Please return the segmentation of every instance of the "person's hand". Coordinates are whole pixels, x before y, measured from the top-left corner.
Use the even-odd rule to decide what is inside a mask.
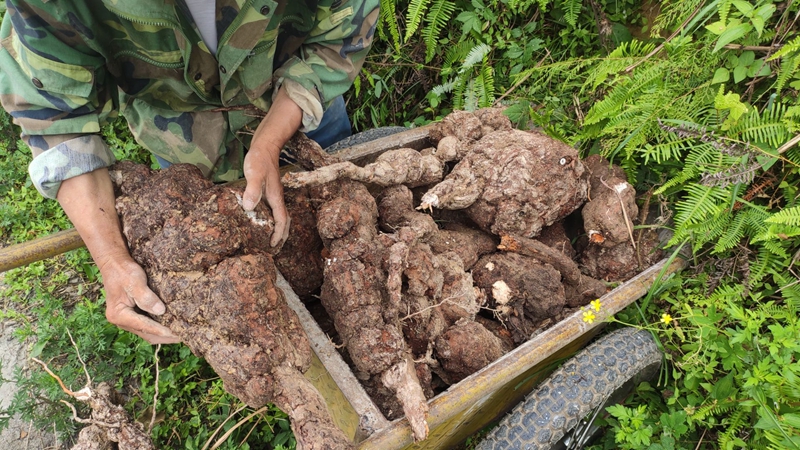
[[[281,149],[264,142],[259,142],[255,137],[250,150],[245,157],[243,169],[247,184],[243,197],[243,206],[246,211],[252,211],[263,197],[271,209],[275,225],[270,245],[275,247],[283,244],[288,237],[290,226],[290,219],[284,202],[283,189],[280,178],[279,165],[279,154]]]
[[[178,343],[180,339],[172,333],[170,329],[137,312],[134,307],[155,315],[162,315],[165,311],[165,306],[155,293],[148,287],[146,274],[142,268],[128,256],[124,255],[104,262],[100,268],[106,293],[106,317],[108,321],[122,329],[136,334],[152,344]]]

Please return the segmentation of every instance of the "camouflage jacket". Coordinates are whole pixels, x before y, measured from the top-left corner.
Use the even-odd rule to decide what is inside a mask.
[[[7,11],[0,29],[0,101],[19,126],[35,157],[29,168],[33,182],[43,195],[54,199],[62,180],[110,165],[115,158],[98,133],[102,125],[122,112],[138,142],[167,161],[193,163],[218,182],[241,178],[244,151],[251,136],[246,133],[257,126],[254,110],[267,111],[279,86],[283,86],[303,111],[303,132],[315,129],[327,104],[350,87],[371,44],[378,15],[378,0],[216,0],[216,21],[219,41],[216,57],[206,48],[183,0],[6,0]]]

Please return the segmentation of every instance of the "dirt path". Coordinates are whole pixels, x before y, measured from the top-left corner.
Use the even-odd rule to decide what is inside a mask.
[[[17,385],[13,382],[14,374],[18,367],[28,370],[28,346],[20,342],[14,335],[16,326],[13,322],[8,321],[0,323],[0,358],[2,382],[0,382],[0,411],[4,411],[10,404],[18,389]],[[0,433],[0,450],[53,450],[63,448],[57,444],[52,429],[46,430],[36,429],[31,422],[26,422],[15,416],[10,418],[8,427]],[[0,276],[0,294],[2,294],[2,276]]]

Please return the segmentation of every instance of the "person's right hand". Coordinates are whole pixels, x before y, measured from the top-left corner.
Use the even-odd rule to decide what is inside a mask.
[[[167,328],[148,317],[137,312],[134,307],[155,315],[162,315],[165,311],[165,306],[155,293],[148,287],[146,273],[129,255],[125,255],[105,261],[100,268],[106,293],[106,317],[108,321],[122,329],[136,334],[152,344],[178,343],[180,339]]]

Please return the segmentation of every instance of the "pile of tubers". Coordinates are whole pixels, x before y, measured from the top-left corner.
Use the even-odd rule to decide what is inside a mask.
[[[354,373],[388,419],[406,416],[418,441],[427,438],[427,399],[494,361],[548,325],[606,292],[606,282],[628,278],[660,258],[652,236],[634,241],[633,225],[639,218],[635,192],[620,170],[596,155],[583,162],[574,148],[540,133],[515,130],[499,108],[473,112],[455,111],[430,131],[431,148],[420,151],[407,148],[387,151],[363,168],[325,153],[312,141],[299,133],[287,145],[304,172],[291,172],[282,177],[291,220],[290,237],[278,254],[269,245],[273,218],[263,205],[248,215],[241,206],[241,190],[211,184],[189,166],[177,165],[161,171],[121,163],[113,173],[118,192],[117,208],[132,255],[146,269],[152,289],[167,303],[167,314],[157,319],[172,329],[196,354],[204,356],[225,382],[226,389],[253,407],[272,401],[288,413],[300,448],[339,449],[352,446],[333,424],[319,396],[302,376],[311,359],[309,344],[295,316],[274,284],[278,269],[299,296],[310,299],[317,295],[332,323]]]

